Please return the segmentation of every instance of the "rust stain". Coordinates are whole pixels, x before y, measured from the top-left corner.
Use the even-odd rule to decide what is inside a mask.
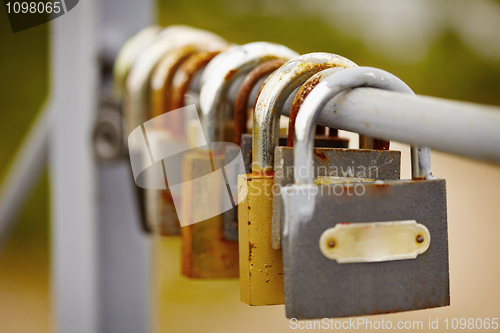
[[[255,247],[256,249],[256,246],[251,242],[249,242],[249,261],[252,261],[252,252]]]
[[[226,75],[224,79],[227,81],[230,81],[231,80],[237,75],[238,71],[237,69],[232,69],[234,70],[229,71]]]
[[[318,149],[314,149],[314,155],[320,159],[324,161],[327,161],[327,159],[326,155],[322,151]]]
[[[316,85],[320,83],[323,77],[321,76],[314,76],[317,73],[323,70],[337,66],[330,64],[326,63],[322,64],[318,64],[306,63],[304,65],[305,69],[316,71],[314,72],[312,77],[308,80],[302,85],[294,99],[290,112],[289,121],[289,125],[287,141],[287,147],[293,147],[293,143],[295,131],[295,124],[298,113],[303,102],[308,95],[313,89]]]
[[[220,50],[218,51],[201,51],[194,54],[187,58],[181,65],[176,72],[172,81],[171,98],[171,108],[176,109],[184,107],[184,97],[187,92],[192,81],[197,72],[205,66],[217,55],[221,52]]]
[[[246,133],[246,124],[248,116],[247,111],[247,106],[251,91],[257,82],[263,77],[270,74],[284,64],[286,60],[279,59],[275,59],[263,63],[251,70],[245,78],[238,92],[235,104],[235,132],[236,138],[235,143],[241,146],[241,135]]]

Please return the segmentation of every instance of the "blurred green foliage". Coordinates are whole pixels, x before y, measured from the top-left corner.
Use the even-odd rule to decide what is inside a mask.
[[[45,24],[31,29],[16,33],[12,33],[4,6],[0,6],[0,131],[0,182],[4,178],[8,166],[35,119],[46,98],[48,90],[49,32],[50,25]],[[14,234],[9,243],[9,248],[20,241],[23,246],[38,246],[47,247],[48,229],[47,225],[48,217],[48,180],[45,172],[43,178],[30,198],[22,213]]]
[[[310,14],[303,16],[299,8],[294,8],[292,1],[287,9],[288,16],[273,16],[265,12],[250,15],[240,12],[234,14],[234,6],[228,6],[228,1],[214,0],[185,0],[181,1],[165,0],[159,2],[158,20],[160,25],[185,24],[212,31],[231,42],[239,44],[262,40],[284,44],[300,53],[319,52],[330,52],[341,55],[355,62],[359,65],[377,67],[389,71],[402,79],[418,94],[489,104],[500,105],[500,62],[485,62],[469,50],[452,31],[448,31],[433,43],[427,56],[423,61],[416,63],[398,62],[372,52],[359,40],[348,38],[336,31],[322,19],[312,18]]]

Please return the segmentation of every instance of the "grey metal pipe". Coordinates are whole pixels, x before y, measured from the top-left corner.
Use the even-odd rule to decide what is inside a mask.
[[[393,140],[414,145],[425,146],[436,150],[487,162],[500,164],[500,107],[476,104],[424,96],[410,96],[401,93],[371,88],[358,88],[341,93],[327,103],[318,119],[318,123],[325,126],[347,130],[387,140]],[[284,109],[282,114],[289,115],[290,109]]]
[[[342,72],[334,72],[322,79],[320,82],[305,99],[297,117],[297,122],[295,130],[295,151],[294,155],[295,175],[295,182],[300,185],[305,184],[314,184],[313,169],[313,159],[314,129],[317,119],[326,103],[335,95],[347,89],[367,86],[375,88],[397,91],[407,94],[414,95],[413,91],[402,81],[398,78],[391,74],[379,69],[368,67],[359,67],[342,70]],[[428,179],[431,177],[430,162],[430,150],[423,147],[412,146],[412,153],[416,158],[412,160],[412,165],[413,179],[423,177]],[[308,172],[304,175],[302,173],[303,169]],[[425,163],[420,163],[420,161],[425,161]]]

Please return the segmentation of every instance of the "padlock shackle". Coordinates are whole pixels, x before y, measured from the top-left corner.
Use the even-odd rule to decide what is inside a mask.
[[[197,44],[190,44],[186,46],[178,48],[166,53],[160,60],[152,74],[150,82],[151,88],[150,104],[151,104],[149,117],[153,118],[169,111],[171,111],[171,84],[174,76],[180,65],[190,56],[198,50]]]
[[[238,91],[235,103],[235,114],[234,118],[235,124],[235,142],[237,145],[241,145],[241,135],[247,132],[247,120],[248,116],[247,112],[250,95],[255,86],[262,78],[267,76],[276,70],[284,64],[287,61],[283,59],[277,59],[273,60],[270,60],[259,65],[249,72],[243,81]],[[255,106],[256,99],[254,103]]]
[[[274,152],[275,148],[278,144],[279,122],[283,107],[287,99],[293,91],[313,75],[325,69],[335,67],[344,67],[348,68],[357,66],[355,63],[343,57],[334,54],[326,53],[309,53],[293,59],[289,61],[269,76],[257,100],[254,112],[252,152],[252,171],[256,173],[265,173],[274,171]]]
[[[202,128],[205,136],[208,142],[218,142],[223,141],[223,134],[222,127],[224,124],[224,115],[228,107],[234,107],[227,102],[227,94],[233,82],[237,78],[247,74],[251,70],[262,63],[274,59],[283,59],[287,60],[295,57],[299,54],[283,45],[266,42],[255,42],[239,46],[234,46],[214,58],[207,66],[201,77],[200,104]]]
[[[185,107],[185,96],[188,92],[195,77],[213,58],[221,52],[220,50],[214,51],[209,51],[205,50],[196,52],[189,57],[182,63],[175,73],[172,81],[170,93],[170,106],[171,110],[174,110]],[[177,138],[183,138],[185,134],[185,130],[184,126],[172,126],[168,126],[173,136]],[[171,115],[175,124],[181,124],[184,119],[184,114],[176,112]]]
[[[296,95],[292,104],[289,116],[289,123],[287,139],[287,147],[293,147],[293,143],[295,135],[295,124],[298,113],[303,102],[308,95],[314,88],[317,85],[325,78],[340,70],[345,69],[340,67],[336,67],[334,68],[326,69],[317,73],[310,78],[301,86]],[[360,149],[388,150],[391,142],[360,135],[359,146]],[[316,134],[318,129],[318,125],[316,125]]]
[[[162,30],[154,39],[140,54],[132,65],[126,80],[125,102],[124,107],[124,113],[126,120],[127,132],[131,131],[148,119],[149,109],[148,101],[151,76],[156,66],[163,56],[167,53],[178,48],[193,44],[203,46],[203,49],[218,49],[222,47],[226,47],[228,44],[224,39],[210,32],[185,26],[171,26]]]
[[[144,28],[128,39],[120,49],[116,57],[113,67],[113,97],[118,101],[122,100],[125,89],[126,78],[132,65],[139,55],[154,39],[158,35],[162,29],[160,26],[152,25]]]
[[[221,52],[220,50],[214,51],[209,51],[205,50],[197,52],[192,55],[184,62],[181,65],[176,72],[172,81],[171,92],[171,106],[173,110],[180,108],[185,106],[185,95],[189,90],[194,78],[198,73],[201,70],[216,56]]]
[[[299,185],[310,185],[314,184],[313,162],[313,150],[314,128],[324,106],[334,97],[339,93],[347,90],[362,87],[368,87],[388,90],[415,95],[413,91],[401,80],[395,76],[385,71],[379,69],[368,67],[357,67],[343,70],[335,73],[323,79],[310,93],[305,99],[301,107],[297,117],[294,146],[294,175],[295,183]],[[422,147],[411,146],[412,162],[412,175],[413,179],[433,179],[430,166],[430,149]]]
[[[295,124],[298,113],[301,106],[304,100],[316,85],[320,83],[323,78],[337,71],[344,69],[343,67],[334,67],[319,72],[310,77],[300,88],[297,93],[294,99],[290,110],[288,131],[287,138],[287,147],[293,147],[293,142],[295,135]]]

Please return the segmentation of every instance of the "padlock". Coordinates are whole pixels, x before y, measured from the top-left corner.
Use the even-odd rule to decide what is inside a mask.
[[[153,72],[151,80],[151,119],[167,112],[174,110],[171,99],[173,90],[172,83],[175,74],[179,68],[188,58],[201,50],[205,48],[212,48],[209,52],[218,52],[222,51],[220,43],[216,43],[213,47],[209,44],[204,43],[200,45],[194,43],[183,47],[175,49],[165,54],[156,67]],[[167,236],[172,235],[180,235],[180,226],[174,197],[180,195],[180,193],[174,193],[168,186],[165,190],[157,191],[148,191],[148,196],[146,199],[148,221],[152,230],[161,235]],[[153,139],[161,140],[157,145],[185,145],[187,140],[185,136],[179,133],[179,129],[183,129],[186,123],[184,119],[180,118],[181,112],[176,111],[172,115],[175,121],[171,121],[167,123],[159,123],[159,127],[155,129],[158,133]]]
[[[263,63],[251,70],[244,79],[239,89],[237,94],[234,108],[235,112],[234,120],[235,126],[235,143],[239,146],[241,145],[241,136],[247,132],[248,111],[251,107],[253,117],[253,108],[255,104],[256,98],[251,98],[251,95],[255,89],[261,87],[264,79],[284,64],[287,61],[283,59],[274,59]],[[231,240],[238,240],[238,207],[237,204],[234,208],[224,213],[224,238]],[[241,147],[228,146],[225,154],[226,164],[230,163],[241,153],[243,157],[244,169],[246,174],[251,172],[251,140],[249,140],[250,144],[245,155]],[[230,190],[236,202],[238,193],[237,184],[238,172],[231,173],[233,187]],[[237,171],[243,167],[235,164]],[[254,102],[249,103],[250,99]]]
[[[279,121],[284,104],[290,94],[311,76],[323,69],[334,67],[350,67],[357,66],[352,62],[340,56],[325,53],[312,53],[295,58],[289,61],[268,77],[257,100],[254,112],[252,160],[252,173],[238,176],[238,193],[240,202],[238,212],[238,229],[240,256],[240,297],[243,302],[250,305],[275,305],[284,303],[282,254],[280,250],[274,250],[271,246],[272,211],[272,188],[274,184],[274,149],[278,143]]]
[[[126,80],[125,102],[124,107],[125,121],[129,130],[136,128],[151,119],[153,110],[156,117],[165,111],[159,109],[165,107],[164,99],[157,98],[159,94],[168,92],[169,86],[173,73],[178,65],[197,49],[224,48],[228,45],[223,39],[211,33],[201,30],[183,26],[172,26],[161,31],[137,57],[130,70]],[[149,229],[155,232],[166,235],[179,233],[178,221],[173,196],[169,188],[162,190],[145,188],[142,192],[140,200],[145,208],[145,219]],[[182,142],[176,142],[163,123],[148,129],[149,145],[154,142],[157,146],[183,144]],[[154,86],[154,90],[151,92],[151,82]],[[151,101],[156,101],[153,109]],[[149,124],[158,124],[158,121],[154,121]],[[152,92],[155,98],[150,99]],[[154,181],[146,180],[146,184]],[[147,177],[153,173],[147,173]]]
[[[316,177],[335,176],[364,178],[386,180],[400,179],[400,171],[401,155],[399,151],[388,151],[389,141],[377,140],[376,149],[343,149],[319,147],[315,145],[314,152],[314,173]],[[274,171],[273,209],[272,232],[272,249],[281,249],[281,234],[282,230],[281,219],[281,189],[285,186],[293,184],[293,139],[295,131],[295,122],[298,112],[303,101],[314,87],[327,77],[344,68],[329,68],[314,75],[301,86],[294,99],[290,113],[287,143],[287,147],[280,146],[275,148]],[[366,142],[374,142],[375,140],[365,137]],[[360,143],[360,148],[364,147]]]
[[[410,88],[395,76],[381,70],[365,67],[338,71],[324,80],[315,87],[304,101],[297,118],[294,149],[295,183],[282,189],[284,224],[282,245],[285,280],[285,305],[287,318],[305,319],[356,316],[422,309],[449,305],[449,281],[446,194],[445,180],[435,178],[430,171],[430,149],[422,147],[412,147],[412,180],[363,181],[359,183],[333,183],[329,185],[316,185],[314,180],[312,138],[314,126],[323,108],[329,100],[342,91],[359,87],[369,87],[413,94]]]
[[[223,139],[224,116],[228,108],[232,110],[231,106],[227,99],[227,95],[230,87],[237,78],[242,76],[260,63],[271,58],[290,58],[296,56],[295,52],[281,45],[268,43],[254,43],[233,47],[221,53],[209,62],[202,75],[201,80],[200,103],[203,130],[198,133],[198,146],[205,141],[204,134],[208,139],[207,149],[200,148],[193,149],[184,155],[183,177],[187,181],[206,176],[210,171],[215,172],[220,170],[224,173],[223,185],[229,184],[228,177],[231,164],[225,165],[225,144],[218,147],[217,142]],[[231,199],[229,208],[234,208],[234,199],[229,192],[229,188],[219,189],[221,193],[213,193],[214,182],[207,182],[199,186],[194,181],[182,189],[182,215],[187,224],[181,228],[183,275],[194,278],[225,278],[238,277],[239,273],[238,260],[238,242],[223,239],[223,213],[225,208],[206,220],[200,221],[203,208],[199,207],[201,203],[206,203],[209,198],[213,207],[225,207],[223,203],[217,201]]]
[[[144,28],[127,40],[120,50],[114,63],[113,70],[113,98],[119,103],[120,107],[121,118],[123,118],[123,107],[126,85],[126,79],[131,67],[143,50],[147,48],[155,39],[162,29],[158,26],[154,25]],[[137,198],[140,216],[141,225],[142,229],[148,232],[151,231],[146,222],[145,191],[143,188],[138,186],[135,191]],[[129,147],[129,153],[133,159],[142,160],[144,152],[137,148]],[[128,131],[122,129],[123,138],[123,142],[127,142]],[[120,123],[121,129],[123,127]]]

